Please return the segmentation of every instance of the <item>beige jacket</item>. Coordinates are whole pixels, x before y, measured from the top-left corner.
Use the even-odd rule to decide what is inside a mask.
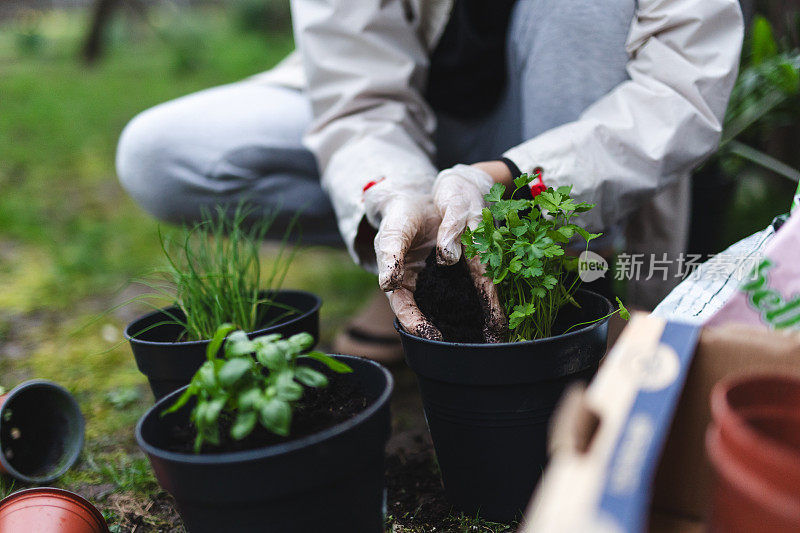
[[[626,45],[630,60],[627,67],[630,78],[593,104],[575,121],[553,129],[504,152],[524,173],[541,166],[549,186],[572,184],[575,197],[598,205],[581,220],[592,229],[603,229],[627,217],[664,189],[673,188],[716,148],[730,91],[736,77],[743,32],[742,18],[738,0],[639,0]],[[363,264],[352,246],[364,210],[361,198],[363,185],[382,176],[391,181],[415,181],[425,188],[438,173],[431,162],[435,149],[432,139],[436,117],[423,98],[429,56],[447,23],[453,0],[293,0],[292,10],[299,51],[270,73],[272,81],[308,90],[315,118],[306,140],[319,162],[323,186],[333,202],[342,235],[355,259]]]

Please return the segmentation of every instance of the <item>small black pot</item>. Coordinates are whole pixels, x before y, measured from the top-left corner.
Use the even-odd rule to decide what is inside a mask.
[[[77,460],[84,444],[85,421],[77,401],[68,391],[58,384],[44,380],[29,380],[0,396],[0,472],[8,474],[27,483],[36,484],[48,483],[63,475]]]
[[[160,485],[173,495],[188,531],[195,533],[243,532],[288,533],[328,532],[333,533],[379,533],[383,531],[384,515],[384,449],[390,433],[389,402],[393,387],[393,378],[387,370],[375,362],[357,357],[335,355],[354,370],[342,376],[352,381],[369,399],[368,407],[349,420],[322,431],[293,441],[252,450],[218,454],[191,454],[170,452],[163,449],[170,427],[185,424],[192,407],[191,402],[176,412],[162,417],[161,413],[183,392],[177,391],[158,402],[139,421],[136,428],[136,441],[148,456]],[[303,363],[319,368],[315,360]]]
[[[206,350],[209,340],[178,342],[173,342],[184,330],[179,324],[164,324],[150,329],[143,333],[138,333],[157,323],[172,321],[174,316],[183,319],[184,315],[176,306],[144,315],[128,325],[124,333],[131,346],[138,368],[148,379],[152,392],[157,400],[187,384],[206,358]],[[248,334],[251,338],[269,333],[279,333],[286,337],[303,332],[311,334],[317,342],[319,327],[319,312],[322,302],[315,294],[297,290],[280,290],[273,299],[277,302],[295,308],[299,313],[279,323]],[[270,316],[273,312],[277,314],[284,313],[282,309],[275,308],[267,314],[266,321],[275,316]]]
[[[408,364],[417,375],[427,421],[436,452],[447,497],[460,510],[486,519],[507,522],[517,519],[526,507],[546,462],[546,442],[549,419],[566,386],[575,380],[588,380],[596,371],[606,349],[608,318],[591,325],[549,338],[516,343],[484,344],[468,344],[433,341],[408,334],[396,323]],[[565,306],[556,321],[555,331],[563,330],[570,325],[602,317],[611,312],[611,303],[601,295],[580,289],[575,296],[581,307]]]

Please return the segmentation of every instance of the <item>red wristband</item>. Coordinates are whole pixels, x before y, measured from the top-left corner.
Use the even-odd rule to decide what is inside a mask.
[[[362,190],[362,194],[366,192],[368,189],[381,182],[385,180],[385,177],[378,178],[380,179],[370,181],[366,184],[365,185]]]

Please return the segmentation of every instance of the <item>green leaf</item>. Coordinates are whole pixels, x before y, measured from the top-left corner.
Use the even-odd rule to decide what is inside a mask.
[[[259,413],[259,419],[262,425],[267,429],[272,432],[282,436],[288,436],[291,422],[292,414],[290,405],[286,402],[278,399],[274,399],[267,402],[262,408]]]
[[[210,360],[215,359],[225,339],[230,332],[236,329],[232,324],[227,323],[220,326],[216,331],[213,338],[212,338],[207,347],[206,354],[207,359]]]
[[[548,275],[543,278],[542,282],[541,282],[543,286],[549,290],[552,290],[556,285],[558,281],[555,277],[551,275]]]
[[[217,398],[204,403],[205,407],[202,417],[204,423],[208,425],[214,425],[216,422],[226,402],[225,398]]]
[[[238,403],[238,409],[243,410],[258,409],[261,405],[263,398],[261,391],[257,388],[250,388],[240,393],[237,399]]]
[[[794,66],[786,62],[777,64],[774,68],[766,70],[766,77],[780,88],[784,92],[791,95],[796,94],[800,88],[800,76]]]
[[[277,371],[287,366],[287,362],[284,354],[274,343],[262,345],[256,352],[256,358],[259,363],[272,371]]]
[[[291,336],[287,342],[297,351],[294,353],[300,353],[306,350],[311,348],[314,344],[314,340],[313,336],[308,333],[304,332]]]
[[[238,414],[233,425],[232,426],[230,432],[231,437],[236,440],[241,440],[248,436],[253,430],[258,420],[258,414],[252,410],[248,412],[242,412]]]
[[[525,304],[516,305],[513,311],[509,317],[509,328],[513,330],[518,328],[521,323],[535,312],[535,304],[529,302]]]
[[[568,225],[560,228],[556,231],[565,239],[564,243],[565,242],[569,241],[572,237],[574,235],[576,226],[572,225]]]
[[[295,401],[301,398],[303,394],[303,389],[301,385],[294,381],[298,369],[296,369],[294,373],[289,371],[282,372],[275,377],[275,386],[277,393],[277,399],[288,402]]]
[[[318,361],[325,365],[331,370],[338,373],[348,373],[352,372],[352,368],[346,364],[328,355],[315,351],[307,354],[303,357],[308,357]]]
[[[206,361],[198,370],[193,380],[197,379],[198,387],[205,390],[217,388],[217,382],[214,361]]]
[[[590,233],[584,229],[578,226],[574,227],[576,233],[583,237],[587,243],[588,242],[602,235],[602,233]]]
[[[228,357],[237,357],[250,354],[255,351],[256,345],[249,339],[244,331],[238,330],[229,334],[225,343],[225,355]]]
[[[525,317],[516,313],[512,313],[509,317],[509,326],[508,324],[509,329],[513,330],[518,328],[520,324],[524,321]]]
[[[627,309],[623,304],[619,297],[615,297],[618,304],[619,314],[621,318],[625,320],[629,320],[631,316],[629,311]]]
[[[317,371],[307,367],[298,367],[295,371],[295,378],[306,386],[317,388],[328,386],[328,380],[325,375]]]
[[[531,302],[526,303],[521,305],[516,305],[514,308],[514,313],[518,313],[522,316],[531,316],[535,311],[535,304]]]
[[[484,200],[488,203],[493,203],[498,202],[502,200],[505,193],[505,186],[496,182],[491,188],[488,194],[484,195]]]
[[[489,265],[494,269],[499,268],[502,264],[503,258],[502,253],[490,253],[488,255]]]
[[[511,228],[511,232],[517,237],[520,237],[525,234],[528,230],[528,226],[523,224],[519,226]]]
[[[510,270],[506,267],[502,267],[504,268],[499,269],[497,273],[494,275],[493,279],[493,283],[496,284],[500,284],[507,275],[509,271]]]
[[[534,180],[534,176],[529,174],[525,173],[514,179],[514,183],[517,188],[520,188],[530,183]]]
[[[482,224],[487,228],[494,228],[494,218],[490,210],[485,207],[482,211]]]
[[[195,390],[190,384],[185,391],[181,395],[170,407],[161,412],[161,416],[171,413],[176,411],[185,405],[195,394]]]
[[[227,388],[232,386],[249,372],[254,366],[252,359],[245,357],[239,357],[237,358],[228,360],[222,367],[219,372],[218,377],[220,383],[223,387]]]
[[[531,279],[535,278],[539,276],[544,272],[541,266],[541,262],[537,260],[540,265],[534,265],[524,268],[521,272],[524,277]]]
[[[770,22],[764,16],[758,15],[754,18],[751,33],[751,60],[754,65],[758,65],[771,58],[777,55],[778,49]]]
[[[253,339],[253,342],[261,346],[265,345],[270,344],[280,339],[281,339],[282,335],[278,333],[269,334],[260,336]]]

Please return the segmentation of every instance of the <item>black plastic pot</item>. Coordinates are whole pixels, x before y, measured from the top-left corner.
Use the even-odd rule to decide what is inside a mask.
[[[341,355],[336,357],[349,365],[354,373],[342,375],[368,396],[368,407],[349,420],[317,433],[292,441],[259,449],[219,454],[191,454],[170,452],[163,449],[171,427],[184,424],[192,407],[191,403],[176,412],[162,417],[160,413],[177,398],[181,391],[177,391],[161,400],[142,417],[136,427],[137,442],[147,455],[162,487],[172,494],[188,530],[193,533],[245,532],[277,533],[379,533],[383,531],[384,515],[384,449],[390,433],[389,401],[393,387],[393,378],[385,368],[367,359]],[[308,361],[308,365],[318,367],[316,362]]]
[[[44,380],[30,380],[19,385],[6,394],[0,396],[0,470],[24,482],[38,484],[50,482],[64,474],[76,461],[83,447],[85,423],[82,413],[74,397],[60,385]]]
[[[179,342],[173,342],[184,330],[179,324],[164,324],[146,330],[155,324],[172,321],[174,316],[183,319],[184,314],[176,307],[149,313],[130,323],[125,330],[125,337],[130,343],[138,368],[148,379],[152,392],[157,400],[189,383],[193,375],[206,359],[205,351],[210,340]],[[299,313],[274,325],[248,333],[252,337],[273,333],[279,333],[286,337],[305,331],[318,340],[320,299],[312,293],[296,290],[280,290],[273,299],[277,302],[295,308]],[[264,317],[267,322],[273,317],[283,313],[284,309],[274,308]]]
[[[562,335],[519,343],[467,344],[432,341],[408,334],[397,323],[407,362],[417,375],[427,421],[436,452],[447,497],[454,506],[468,514],[503,522],[514,520],[524,511],[546,462],[546,442],[549,419],[566,386],[575,380],[588,380],[595,373],[606,348],[608,319]],[[570,325],[602,317],[612,311],[609,300],[595,293],[581,289],[575,296],[582,309],[566,306],[558,316],[555,331],[563,330]]]

